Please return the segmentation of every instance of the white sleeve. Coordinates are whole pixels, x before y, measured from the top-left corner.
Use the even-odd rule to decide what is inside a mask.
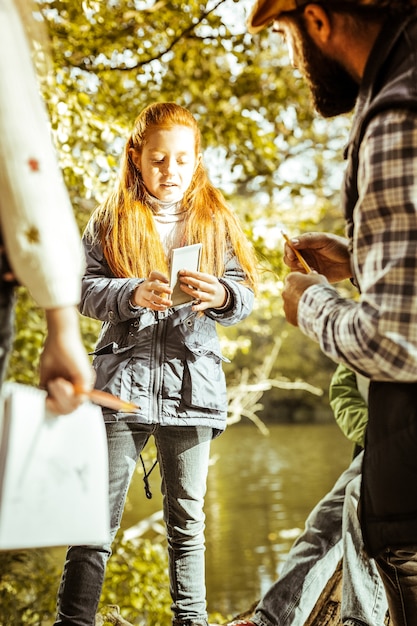
[[[61,174],[52,140],[46,108],[41,98],[25,34],[13,0],[0,0],[0,222],[3,239],[11,267],[18,281],[27,287],[39,306],[49,308],[71,305],[79,302],[84,260],[79,233],[67,191]]]

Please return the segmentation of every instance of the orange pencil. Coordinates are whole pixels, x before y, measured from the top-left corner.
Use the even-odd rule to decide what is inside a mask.
[[[285,240],[300,262],[307,273],[310,273],[312,270],[300,253],[293,245],[288,237],[284,231],[281,231],[282,234]]]
[[[95,389],[88,391],[83,390],[79,385],[75,385],[74,388],[76,393],[86,395],[92,402],[101,406],[124,412],[130,412],[139,410],[140,407],[129,401],[123,400],[107,392]]]

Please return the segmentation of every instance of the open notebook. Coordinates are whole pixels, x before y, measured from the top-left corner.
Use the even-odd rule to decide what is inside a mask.
[[[63,416],[51,415],[45,408],[45,392],[32,387],[15,383],[5,383],[0,400],[0,549],[15,549],[76,544],[102,543],[109,540],[108,473],[107,443],[101,409],[87,401],[73,413]]]

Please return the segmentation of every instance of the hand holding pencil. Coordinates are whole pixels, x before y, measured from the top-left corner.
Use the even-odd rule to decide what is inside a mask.
[[[287,244],[294,253],[306,272],[307,273],[311,273],[312,271],[311,267],[310,267],[301,254],[294,246],[291,241],[287,235],[284,231],[281,231],[282,234]]]
[[[284,258],[284,263],[293,271],[300,271],[300,264],[306,274],[320,274],[326,277],[329,282],[333,283],[352,278],[351,256],[349,250],[349,241],[344,237],[333,234],[317,232],[310,232],[301,234],[293,239],[289,239],[284,232],[280,231],[286,242]],[[304,253],[308,257],[308,264],[304,257]]]
[[[141,408],[130,401],[125,401],[110,393],[95,389],[88,391],[84,391],[79,385],[74,385],[74,390],[77,395],[85,395],[90,401],[103,407],[107,407],[120,412],[136,412]]]

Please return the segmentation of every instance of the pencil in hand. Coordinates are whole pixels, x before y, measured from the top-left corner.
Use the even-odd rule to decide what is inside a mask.
[[[300,253],[293,245],[291,241],[287,235],[284,231],[281,231],[282,234],[286,242],[291,249],[294,253],[306,272],[311,274],[312,270]]]
[[[135,412],[141,409],[140,407],[129,401],[125,401],[114,395],[100,390],[94,389],[86,391],[78,385],[74,385],[75,394],[82,394],[87,396],[90,401],[103,407],[110,408],[122,412]]]

